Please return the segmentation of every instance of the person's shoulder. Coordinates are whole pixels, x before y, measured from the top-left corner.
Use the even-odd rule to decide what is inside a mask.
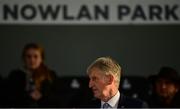
[[[24,72],[22,69],[18,68],[16,69],[14,69],[9,72],[11,73],[15,73]]]
[[[124,95],[122,93],[120,99],[119,103],[119,107],[130,108],[147,108],[148,106],[146,102],[139,99],[132,98]]]
[[[57,76],[57,74],[55,70],[49,69],[49,72],[52,74],[50,75]]]
[[[51,78],[53,81],[57,81],[58,80],[58,76],[56,71],[51,69],[49,69],[49,73]]]
[[[24,76],[25,74],[25,72],[23,70],[19,69],[14,69],[10,71],[8,77],[9,78],[20,76]]]

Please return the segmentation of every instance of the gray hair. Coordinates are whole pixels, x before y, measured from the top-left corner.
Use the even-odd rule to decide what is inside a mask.
[[[115,60],[110,57],[101,57],[97,59],[87,68],[87,73],[90,73],[90,70],[95,67],[96,68],[100,69],[105,75],[111,74],[114,75],[116,83],[117,83],[117,87],[119,87],[120,82],[121,68],[119,64]]]

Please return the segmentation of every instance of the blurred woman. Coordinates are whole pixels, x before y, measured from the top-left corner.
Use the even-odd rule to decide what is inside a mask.
[[[53,93],[53,84],[55,81],[55,77],[56,79],[55,73],[47,67],[44,63],[44,57],[45,59],[44,53],[44,49],[38,44],[34,43],[30,43],[26,45],[25,46],[22,53],[22,58],[24,65],[21,69],[17,69],[12,71],[8,77],[8,82],[9,86],[8,91],[9,89],[9,94],[8,98],[10,106],[13,107],[48,107],[48,105],[52,105],[50,103],[51,96]]]

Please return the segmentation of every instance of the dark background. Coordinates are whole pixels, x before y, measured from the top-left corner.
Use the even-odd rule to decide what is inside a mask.
[[[7,76],[10,70],[18,68],[22,66],[21,57],[21,53],[23,46],[27,43],[32,42],[36,42],[41,43],[44,47],[46,51],[46,64],[52,69],[56,71],[59,76],[85,76],[88,65],[97,58],[103,56],[110,56],[117,60],[120,64],[122,66],[124,75],[132,76],[133,75],[146,77],[159,71],[160,67],[165,66],[170,66],[180,71],[180,26],[176,25],[0,25],[0,51],[1,49],[0,58],[1,62],[0,63],[0,75]]]

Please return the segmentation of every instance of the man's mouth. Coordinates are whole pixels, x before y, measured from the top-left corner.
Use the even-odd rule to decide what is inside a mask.
[[[92,89],[92,90],[95,94],[97,91],[97,89]]]

